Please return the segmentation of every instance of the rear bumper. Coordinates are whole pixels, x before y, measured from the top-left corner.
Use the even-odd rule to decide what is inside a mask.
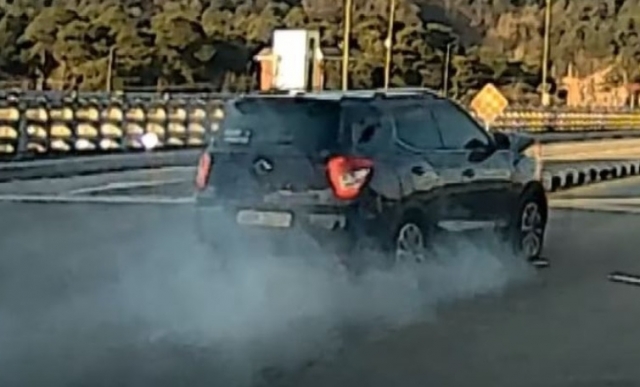
[[[220,206],[213,206],[200,203],[196,206],[195,217],[195,225],[200,241],[208,245],[215,251],[222,253],[235,255],[256,254],[295,255],[331,254],[338,255],[349,254],[358,238],[354,221],[348,210],[342,209],[337,209],[318,211],[292,211],[293,217],[291,227],[250,226],[239,224],[236,218],[238,212],[241,208],[228,208]]]

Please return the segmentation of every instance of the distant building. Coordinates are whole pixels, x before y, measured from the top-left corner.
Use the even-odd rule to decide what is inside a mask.
[[[636,92],[631,85],[624,79],[621,85],[616,85],[608,79],[609,75],[616,69],[616,65],[611,65],[605,68],[583,78],[580,78],[574,75],[572,66],[570,65],[566,76],[562,78],[560,88],[566,92],[566,98],[567,106],[572,107],[615,107],[619,108],[632,104]]]

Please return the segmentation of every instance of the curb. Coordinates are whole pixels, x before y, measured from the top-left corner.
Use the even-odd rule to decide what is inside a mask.
[[[53,178],[66,177],[141,169],[187,166],[196,165],[199,151],[195,150],[180,150],[149,153],[132,153],[88,156],[73,158],[55,159],[15,162],[0,164],[0,182],[44,178]]]
[[[195,166],[199,152],[182,150],[166,152],[91,156],[68,159],[16,162],[0,164],[0,182],[31,179],[65,177],[140,169],[185,166]],[[543,165],[541,180],[546,191],[553,192],[604,181],[626,177],[640,175],[640,160],[615,160],[611,161],[595,161],[587,164],[572,166],[556,171],[545,171]]]
[[[554,192],[575,187],[631,176],[635,176],[640,174],[640,160],[631,160],[629,161],[599,161],[583,166],[569,167],[559,171],[552,172],[543,170],[542,175],[542,180],[544,188],[549,192]]]

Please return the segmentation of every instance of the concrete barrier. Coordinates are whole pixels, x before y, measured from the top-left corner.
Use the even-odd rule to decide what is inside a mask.
[[[640,175],[640,158],[637,160],[621,160],[582,162],[573,166],[569,165],[563,168],[558,168],[554,170],[543,170],[542,177],[542,181],[544,186],[547,191],[552,192],[604,181]]]

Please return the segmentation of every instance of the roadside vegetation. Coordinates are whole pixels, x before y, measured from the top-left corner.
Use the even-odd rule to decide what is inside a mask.
[[[327,87],[340,87],[340,57],[343,11],[341,2],[334,0],[68,0],[0,0],[0,79],[5,85],[96,91],[105,89],[111,66],[114,88],[155,89],[159,87],[205,85],[219,91],[249,90],[256,87],[257,66],[253,56],[269,44],[273,29],[282,27],[319,29],[327,52],[337,52],[338,59],[327,64]],[[417,86],[442,87],[446,52],[451,52],[450,91],[458,99],[476,91],[487,82],[496,82],[504,91],[534,96],[540,82],[544,28],[544,0],[398,0],[391,83],[395,86]],[[640,81],[640,0],[552,0],[550,83],[560,82],[571,63],[575,75],[585,76],[614,63],[611,84]],[[389,0],[354,0],[350,71],[352,87],[380,86],[382,82]]]

